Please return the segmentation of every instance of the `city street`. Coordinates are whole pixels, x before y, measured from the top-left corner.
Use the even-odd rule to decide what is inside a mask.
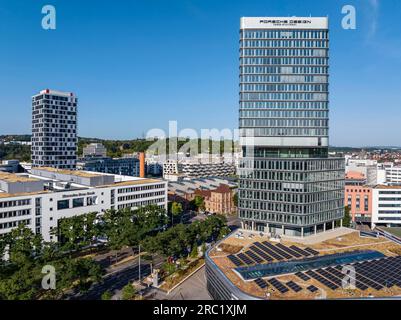
[[[168,294],[159,290],[154,290],[154,295],[153,299],[158,300],[211,300],[206,288],[205,268],[204,266],[196,272],[171,292]]]

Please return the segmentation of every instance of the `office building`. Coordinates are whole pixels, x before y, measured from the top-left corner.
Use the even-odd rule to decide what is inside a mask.
[[[37,94],[32,97],[32,144],[31,148],[32,154],[32,166],[45,166],[64,169],[75,169],[77,154],[77,97],[72,93],[46,89]]]
[[[182,178],[191,179],[195,178],[210,177],[216,177],[218,176],[223,177],[228,176],[235,175],[236,171],[235,165],[231,163],[219,162],[208,163],[206,162],[188,161],[184,161],[180,162],[173,160],[167,160],[163,165],[163,178],[170,180],[176,180]]]
[[[243,152],[243,159],[240,165],[239,206],[239,214],[243,228],[272,234],[302,237],[333,229],[336,221],[341,221],[344,214],[344,158],[328,158],[329,132],[328,116],[329,90],[329,41],[328,18],[295,17],[287,18],[240,18],[240,112],[239,116],[240,140]]]
[[[140,176],[140,163],[138,159],[133,157],[116,158],[104,157],[94,157],[90,158],[85,158],[77,160],[76,169],[80,170],[112,174],[123,175],[138,177]]]
[[[378,185],[372,189],[372,229],[378,226],[401,227],[401,186]]]
[[[58,226],[59,219],[94,212],[101,214],[108,209],[122,209],[129,208],[134,209],[148,205],[156,205],[167,210],[167,182],[155,179],[144,179],[119,175],[114,175],[74,170],[57,169],[48,167],[34,167],[30,173],[20,174],[0,173],[0,234],[6,234],[21,223],[25,224],[33,231],[41,235],[45,241],[58,241],[51,231]]]

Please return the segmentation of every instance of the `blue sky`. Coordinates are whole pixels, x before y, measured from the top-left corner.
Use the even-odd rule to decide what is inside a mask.
[[[138,138],[152,128],[167,129],[169,120],[177,120],[179,129],[188,128],[232,128],[238,127],[238,57],[239,17],[244,16],[330,16],[330,76],[330,144],[345,146],[388,145],[401,145],[401,1],[397,0],[220,0],[62,0],[0,0],[0,35],[1,39],[0,62],[0,134],[30,133],[31,109],[30,97],[41,89],[48,88],[75,92],[79,98],[78,136],[108,138]],[[341,7],[347,4],[355,5],[357,15],[357,30],[345,30],[341,28]],[[53,4],[57,11],[57,30],[42,30],[42,5]]]

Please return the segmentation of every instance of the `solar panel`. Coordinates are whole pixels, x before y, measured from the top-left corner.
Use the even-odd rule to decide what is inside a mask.
[[[311,248],[308,247],[303,250],[307,252],[310,253],[315,256],[319,255],[319,252]]]
[[[295,251],[287,247],[280,243],[279,242],[276,246],[278,247],[289,254],[295,257],[296,258],[300,258],[303,256],[301,255]]]
[[[280,282],[275,278],[273,278],[267,281],[281,293],[283,294],[289,291],[290,290],[286,287]]]
[[[275,252],[265,246],[260,243],[255,243],[255,245],[256,245],[262,250],[275,259],[279,261],[285,259],[279,255]]]
[[[259,278],[253,281],[262,289],[264,289],[268,287],[268,285],[263,279]]]
[[[264,245],[270,249],[286,259],[291,259],[292,257],[292,256],[282,250],[281,250],[277,247],[266,241],[264,241],[263,244]]]
[[[305,274],[306,273],[299,272],[294,274],[296,275],[296,276],[301,279],[301,280],[306,281],[310,280],[310,277]]]
[[[301,288],[299,285],[292,281],[290,281],[286,283],[287,286],[295,292],[298,292],[302,290],[302,286]]]
[[[255,246],[251,246],[250,249],[257,253],[260,256],[264,259],[269,262],[273,261],[273,259],[263,251],[257,247]]]
[[[232,255],[230,255],[226,257],[230,260],[230,261],[234,263],[235,267],[236,265],[237,267],[242,265],[243,263],[243,262],[239,260],[236,256]]]
[[[327,287],[333,290],[335,290],[339,288],[339,286],[328,280],[323,277],[315,272],[311,270],[310,270],[306,272],[309,276],[321,283]]]
[[[245,254],[249,256],[251,258],[258,263],[262,263],[263,261],[263,259],[262,259],[250,250],[246,251]]]
[[[239,253],[237,256],[243,261],[247,264],[250,265],[250,264],[254,264],[254,262],[247,256],[243,253]]]
[[[310,255],[310,253],[303,250],[294,245],[293,245],[289,247],[303,256],[306,257],[308,257],[312,255],[311,253]]]
[[[319,290],[318,289],[318,288],[313,285],[312,285],[308,287],[307,286],[307,290],[308,290],[313,293]]]

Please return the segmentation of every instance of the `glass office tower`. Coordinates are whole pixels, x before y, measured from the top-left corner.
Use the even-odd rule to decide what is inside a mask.
[[[240,37],[240,110],[239,118],[240,138],[243,154],[239,172],[240,176],[239,189],[239,214],[243,228],[274,234],[283,234],[291,236],[306,236],[332,229],[341,224],[344,212],[344,174],[345,164],[343,158],[332,158],[328,156],[329,77],[328,56],[329,42],[327,18],[253,18],[241,18]]]

